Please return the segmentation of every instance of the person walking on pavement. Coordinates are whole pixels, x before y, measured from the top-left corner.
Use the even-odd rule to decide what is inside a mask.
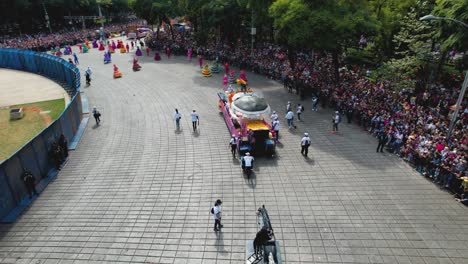
[[[234,159],[236,156],[237,144],[235,135],[233,134],[230,140],[229,145],[231,149],[231,152]]]
[[[387,141],[387,136],[385,132],[384,131],[380,131],[377,137],[378,139],[378,144],[376,152],[379,152],[379,148],[381,153],[383,153],[383,149]]]
[[[338,132],[338,125],[341,121],[341,117],[339,111],[335,111],[335,114],[332,119],[333,125],[333,129],[332,133],[334,133]]]
[[[308,133],[304,133],[304,135],[302,139],[301,140],[301,154],[305,155],[307,158],[308,153],[308,149],[310,145],[310,139]]]
[[[291,102],[289,100],[286,106],[286,112],[288,112],[292,110],[291,106]]]
[[[221,210],[221,206],[222,202],[219,198],[215,203],[213,208],[211,210],[212,216],[213,214],[214,224],[214,231],[220,231],[223,226],[221,223],[221,217],[222,219]]]
[[[272,124],[272,128],[275,132],[275,142],[278,142],[279,138],[279,123],[278,119],[274,119],[276,120],[273,120]]]
[[[97,125],[99,125],[101,120],[100,119],[101,113],[98,111],[96,106],[93,106],[93,111],[92,109],[93,116],[95,119]]]
[[[250,178],[251,172],[253,167],[254,157],[251,156],[249,152],[247,152],[241,159],[241,166],[243,170],[246,174],[248,178]]]
[[[33,175],[28,169],[24,168],[23,169],[22,180],[24,183],[26,187],[27,191],[29,195],[29,199],[31,199],[32,198],[32,194],[38,195],[38,193],[35,188],[35,180]]]
[[[176,124],[176,129],[179,130],[180,128],[180,123],[181,115],[176,107],[174,114],[173,115],[173,119],[175,120]]]
[[[312,111],[317,111],[318,98],[315,96],[312,98]]]
[[[199,116],[197,112],[195,111],[197,110],[193,110],[193,112],[191,114],[191,119],[194,133],[196,131],[197,127],[198,124],[199,126]]]
[[[75,65],[79,65],[79,61],[77,56],[76,53],[73,53],[74,63]]]
[[[273,122],[273,121],[278,119],[278,115],[275,110],[274,112],[273,110],[273,113],[270,118],[271,118],[272,124]]]
[[[88,65],[86,72],[85,70],[86,84],[89,86],[90,85],[92,72],[91,68]]]
[[[301,122],[302,122],[301,115],[304,110],[304,107],[300,104],[297,105],[297,110],[296,112],[298,117],[298,121]]]
[[[293,127],[296,129],[297,127],[293,124],[294,114],[291,110],[289,110],[286,115],[285,117],[287,121],[288,126],[289,130],[292,126]]]

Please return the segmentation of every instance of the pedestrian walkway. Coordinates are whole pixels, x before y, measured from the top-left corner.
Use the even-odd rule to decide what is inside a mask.
[[[312,113],[310,101],[301,102],[306,109],[296,130],[287,130],[284,109],[286,101],[298,104],[298,97],[287,93],[279,83],[248,73],[249,85],[266,99],[278,113],[282,127],[276,158],[257,158],[252,180],[246,180],[242,175],[239,162],[233,159],[228,146],[230,135],[217,108],[217,92],[222,88],[222,74],[215,74],[210,78],[203,78],[195,60],[189,65],[184,58],[174,57],[157,62],[151,57],[140,57],[141,72],[132,72],[131,54],[114,54],[112,59],[124,75],[119,79],[112,79],[112,64],[103,65],[103,55],[92,49],[89,54],[80,55],[80,70],[90,66],[93,70],[92,86],[81,89],[88,95],[90,107],[96,105],[102,114],[100,127],[90,120],[82,140],[56,179],[14,224],[0,225],[0,263],[244,263],[246,241],[254,238],[257,231],[256,210],[264,204],[268,211],[276,237],[280,241],[283,263],[468,263],[468,210],[422,177],[401,160],[392,155],[375,153],[376,140],[356,126],[342,123],[339,134],[330,134],[332,111],[320,109]],[[213,220],[209,211],[216,199],[222,199],[223,228],[220,233],[213,232]],[[304,132],[308,132],[311,140],[308,157],[301,156],[299,143]],[[190,113],[194,108],[200,116],[200,127],[193,133]],[[182,113],[181,130],[177,132],[172,115],[176,107]]]

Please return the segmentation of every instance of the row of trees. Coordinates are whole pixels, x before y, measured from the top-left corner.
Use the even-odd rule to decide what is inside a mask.
[[[438,78],[442,72],[467,69],[467,56],[455,62],[450,59],[450,51],[454,49],[461,52],[468,50],[468,31],[459,25],[448,21],[420,22],[419,17],[430,14],[468,22],[468,0],[462,0],[8,0],[0,2],[1,21],[4,27],[12,24],[24,29],[37,25],[44,30],[45,24],[43,6],[47,7],[52,25],[66,27],[65,15],[97,15],[97,5],[101,5],[104,15],[127,15],[130,10],[153,25],[160,25],[175,17],[181,17],[190,22],[194,30],[194,36],[200,44],[208,40],[226,41],[237,44],[239,39],[250,43],[251,27],[256,28],[255,41],[260,42],[275,42],[285,45],[288,49],[288,55],[293,64],[296,51],[307,49],[331,53],[337,70],[341,60],[380,69],[374,73],[376,78],[391,78],[398,82],[416,82],[423,87],[430,81]],[[367,41],[367,45],[358,45],[362,35]]]

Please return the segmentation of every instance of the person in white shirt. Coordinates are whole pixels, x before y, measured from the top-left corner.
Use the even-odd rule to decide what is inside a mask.
[[[291,106],[291,102],[289,100],[286,107],[286,112],[288,112],[292,110]]]
[[[234,159],[236,155],[237,145],[236,138],[234,134],[233,134],[230,140],[229,145],[231,149],[231,152],[233,156]]]
[[[178,131],[180,128],[180,123],[181,115],[178,110],[179,109],[175,109],[175,111],[173,115],[173,118],[176,122],[176,127]]]
[[[278,119],[278,115],[277,115],[276,111],[273,111],[273,113],[270,118],[271,118],[272,123],[273,121]]]
[[[335,111],[335,114],[332,120],[333,122],[333,130],[332,132],[334,133],[338,132],[338,125],[341,121],[341,117],[339,113],[339,111]]]
[[[251,156],[249,152],[247,152],[244,157],[241,158],[241,165],[243,169],[247,175],[249,178],[250,176],[253,165],[254,157]]]
[[[272,124],[272,128],[275,132],[275,142],[277,142],[279,138],[279,125],[280,125],[278,120],[277,119],[273,121]]]
[[[214,225],[214,231],[220,231],[220,230],[223,226],[221,223],[221,209],[220,207],[222,203],[222,201],[218,199],[215,203],[213,208],[211,210],[212,215],[215,222]]]
[[[297,127],[293,124],[294,114],[290,109],[285,116],[286,119],[288,124],[288,128],[291,128],[293,126],[295,128]]]
[[[301,115],[303,111],[304,110],[302,105],[300,104],[298,104],[297,107],[297,111],[296,111],[299,122],[302,122]]]
[[[304,133],[304,137],[301,140],[301,154],[305,155],[307,158],[308,153],[308,149],[310,145],[310,139],[308,133]]]
[[[312,111],[317,111],[318,98],[314,96],[312,99]]]
[[[195,132],[197,128],[197,122],[199,126],[199,116],[195,110],[192,110],[194,111],[190,114],[191,116],[192,125],[193,127],[193,131]]]

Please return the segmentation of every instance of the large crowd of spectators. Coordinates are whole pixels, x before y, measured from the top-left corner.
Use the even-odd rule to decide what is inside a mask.
[[[261,74],[284,83],[284,87],[304,98],[307,94],[317,98],[323,107],[331,107],[345,115],[349,123],[355,122],[376,137],[385,138],[385,144],[389,152],[398,155],[415,166],[419,172],[442,186],[461,193],[468,188],[462,188],[459,181],[454,180],[467,176],[467,142],[468,108],[464,99],[452,134],[448,139],[447,134],[455,103],[460,90],[461,76],[452,76],[451,82],[437,83],[425,89],[417,90],[412,87],[396,87],[391,80],[369,81],[367,69],[342,65],[339,72],[340,80],[338,85],[335,81],[335,75],[331,55],[306,51],[295,52],[293,68],[287,50],[283,47],[269,43],[260,43],[252,50],[249,44],[241,43],[210,42],[200,46],[193,39],[190,30],[174,30],[172,34],[168,27],[158,33],[158,39],[154,34],[145,40],[146,44],[153,49],[164,50],[169,47],[174,55],[186,55],[188,49],[192,48],[196,55],[200,55],[206,60],[214,60]],[[96,29],[91,29],[84,32],[70,32],[62,34],[42,34],[11,39],[0,40],[0,47],[14,47],[40,50],[96,36]],[[106,28],[109,32],[126,30],[127,24],[118,24]]]
[[[94,26],[96,27],[91,27],[84,30],[75,31],[63,30],[52,33],[54,34],[46,33],[39,33],[32,35],[24,34],[14,37],[5,37],[7,36],[0,37],[0,48],[12,48],[25,49],[42,52],[51,50],[57,47],[63,47],[67,45],[74,45],[81,42],[85,39],[91,40],[95,39],[99,39],[101,35],[100,30],[100,26]],[[104,30],[106,37],[109,37],[110,33],[127,31],[128,26],[135,26],[137,27],[145,25],[145,21],[138,19],[136,20],[132,20],[125,23],[114,23],[105,25]]]

